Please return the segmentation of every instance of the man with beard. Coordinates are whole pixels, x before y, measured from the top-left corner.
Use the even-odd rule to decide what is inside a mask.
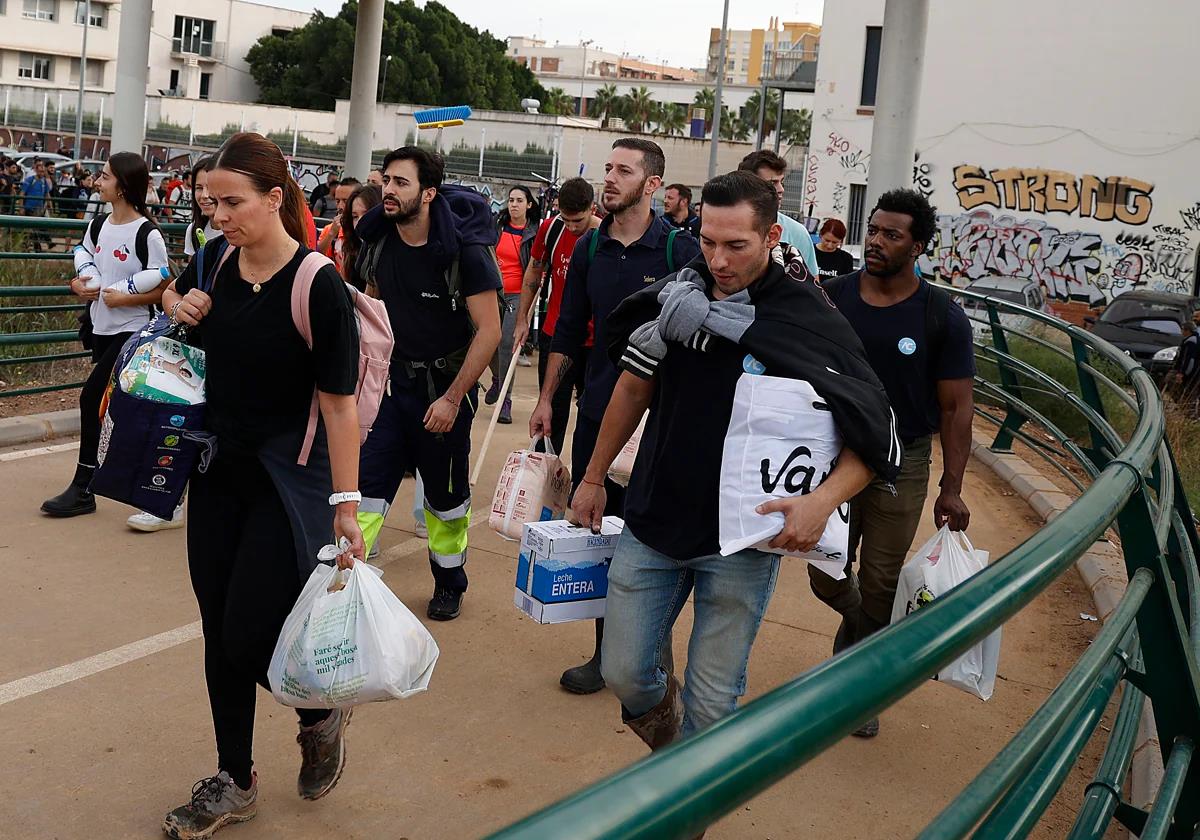
[[[810,565],[810,583],[815,594],[844,617],[834,642],[835,654],[888,624],[899,575],[917,528],[927,494],[932,434],[940,433],[943,470],[933,513],[935,526],[965,531],[971,515],[960,494],[971,441],[974,364],[972,332],[968,317],[946,292],[917,277],[913,267],[936,231],[936,214],[925,197],[909,188],[884,192],[868,220],[863,269],[821,284],[861,339],[872,367],[882,382],[893,407],[904,452],[901,471],[893,489],[877,479],[851,499],[846,579],[836,581]],[[863,738],[878,734],[878,718],[853,733]],[[852,568],[857,554],[858,574]]]
[[[502,283],[493,250],[497,238],[487,199],[466,187],[442,186],[444,168],[441,156],[417,147],[402,147],[388,154],[383,163],[383,203],[362,216],[355,229],[364,242],[354,268],[356,284],[385,303],[395,338],[389,386],[372,429],[361,450],[359,521],[369,550],[373,546],[404,475],[418,469],[424,481],[424,513],[435,590],[426,614],[435,621],[456,619],[467,584],[465,567],[470,510],[469,464],[471,424],[478,402],[476,382],[499,345],[500,325],[497,292]]]
[[[695,239],[674,229],[667,221],[653,213],[651,199],[661,184],[666,162],[662,149],[653,141],[637,138],[621,138],[613,144],[606,166],[601,204],[608,214],[597,228],[583,235],[575,247],[568,270],[564,294],[539,401],[530,419],[530,436],[552,436],[553,397],[589,338],[589,323],[594,323],[594,345],[600,349],[608,345],[608,317],[622,300],[682,267],[700,253]],[[619,376],[619,370],[604,352],[589,355],[572,444],[572,475],[577,490],[592,455],[603,416]],[[604,623],[602,619],[596,621],[596,645],[592,658],[585,664],[565,671],[559,683],[571,693],[586,694],[601,690],[605,684],[600,672],[600,654]],[[622,515],[624,489],[607,480],[606,514]]]

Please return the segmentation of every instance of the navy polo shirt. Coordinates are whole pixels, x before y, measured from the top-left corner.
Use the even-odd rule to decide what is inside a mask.
[[[609,357],[608,317],[625,298],[671,273],[667,263],[666,245],[672,226],[660,216],[654,216],[642,237],[627,247],[608,235],[613,219],[609,215],[598,227],[581,237],[575,247],[568,270],[562,304],[551,348],[553,352],[574,356],[582,349],[587,339],[589,321],[595,324],[595,351],[590,354],[579,409],[581,414],[597,422],[602,419],[620,373]],[[688,234],[675,237],[673,260],[676,271],[700,254],[699,243]],[[599,237],[594,259],[589,266],[588,252],[592,236]]]

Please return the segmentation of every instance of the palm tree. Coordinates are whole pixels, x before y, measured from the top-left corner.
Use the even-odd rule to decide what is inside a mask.
[[[705,112],[705,127],[704,129],[706,134],[710,132],[715,109],[714,105],[715,101],[715,94],[712,88],[703,88],[696,93],[693,102],[693,108],[702,108]]]
[[[575,109],[574,98],[560,87],[554,87],[547,92],[546,101],[541,108],[544,113],[554,115],[569,115],[574,113]]]
[[[624,119],[629,130],[636,132],[642,132],[653,119],[655,108],[655,103],[648,89],[644,85],[632,90],[623,98],[622,108]]]
[[[810,138],[811,122],[811,114],[808,109],[785,111],[782,129],[782,137],[789,144],[793,146],[807,146]]]
[[[611,115],[616,116],[616,106],[620,98],[615,84],[607,84],[600,87],[596,92],[592,100],[591,111],[592,116],[598,115],[603,123]]]
[[[670,136],[686,134],[687,116],[683,106],[675,103],[666,103],[659,106],[656,121],[658,125],[658,133]]]
[[[736,113],[726,107],[724,109],[720,129],[721,139],[725,140],[744,141],[748,140],[753,129]]]
[[[757,132],[762,95],[761,90],[751,95],[741,109],[741,115],[744,122],[751,127],[751,132]],[[776,126],[779,101],[779,92],[773,89],[767,89],[766,112],[764,116],[764,137],[771,134]]]

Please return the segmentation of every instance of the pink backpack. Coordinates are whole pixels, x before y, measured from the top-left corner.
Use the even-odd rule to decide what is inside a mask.
[[[394,339],[385,304],[346,284],[353,301],[359,334],[359,355],[358,380],[355,395],[360,431],[360,443],[365,441],[378,412],[387,385]],[[332,261],[320,253],[311,252],[303,260],[294,279],[291,295],[291,309],[294,325],[311,350],[313,343],[309,307],[311,288],[316,275],[325,265],[332,265]],[[315,437],[319,413],[319,396],[314,388],[307,429],[297,464],[306,466]],[[217,272],[236,248],[227,247],[216,268]]]

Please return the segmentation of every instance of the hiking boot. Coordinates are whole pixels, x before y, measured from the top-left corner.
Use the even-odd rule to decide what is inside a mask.
[[[854,737],[865,738],[875,738],[879,733],[879,718],[875,717],[868,721],[851,733]]]
[[[51,517],[64,518],[93,513],[97,510],[94,494],[88,489],[96,468],[77,465],[76,474],[68,488],[58,495],[43,502],[40,510]]]
[[[512,423],[512,402],[511,397],[506,397],[503,402],[498,420],[498,423],[507,425]]]
[[[496,403],[499,398],[500,388],[500,382],[499,378],[494,377],[490,387],[485,394],[484,400],[486,405],[492,405]]]
[[[130,516],[127,520],[127,526],[134,530],[147,533],[180,528],[185,525],[183,505],[179,505],[175,510],[171,519],[164,519],[144,511]]]
[[[595,623],[595,649],[592,657],[587,663],[565,670],[560,678],[560,685],[570,693],[583,695],[595,693],[605,688],[606,684],[601,672],[601,650],[603,635],[604,619],[597,619]]]
[[[428,604],[427,615],[431,620],[444,621],[453,620],[459,616],[463,593],[443,586],[436,586],[434,595]]]
[[[344,733],[350,721],[352,709],[334,709],[325,720],[310,727],[301,726],[296,740],[301,746],[302,763],[297,782],[299,795],[306,800],[316,800],[328,794],[338,782],[344,768],[346,757]]]
[[[424,538],[428,538],[429,534],[427,525],[424,518],[414,520],[414,533],[417,537]]]
[[[248,821],[256,817],[257,773],[252,774],[250,790],[241,790],[226,772],[221,770],[216,776],[200,780],[193,787],[190,802],[169,812],[162,823],[162,829],[166,835],[177,840],[204,840],[226,825]]]

